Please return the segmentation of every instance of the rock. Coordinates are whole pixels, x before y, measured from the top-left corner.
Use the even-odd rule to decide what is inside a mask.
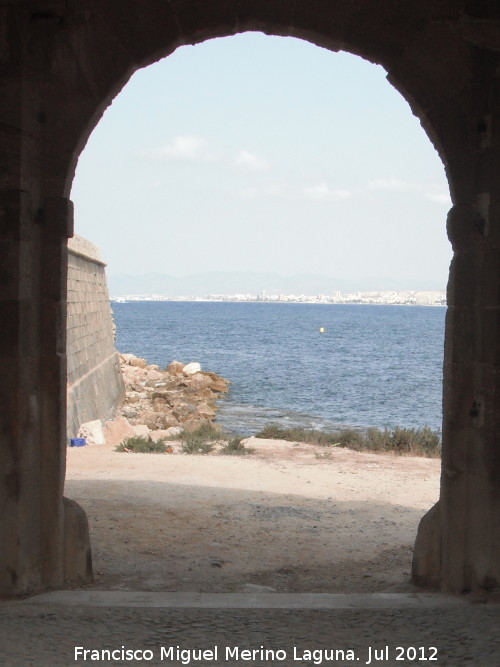
[[[179,420],[172,414],[165,414],[163,420],[162,419],[163,424],[163,428],[168,430],[169,428],[174,427],[179,427]]]
[[[193,431],[197,429],[207,423],[206,419],[198,415],[189,415],[182,423],[183,429],[187,431]]]
[[[163,372],[154,365],[148,365],[146,361],[130,354],[121,354],[121,367],[126,389],[126,397],[121,409],[121,415],[129,420],[129,426],[144,425],[146,435],[159,430],[182,426],[191,429],[214,420],[217,410],[216,402],[222,392],[228,391],[228,382],[214,373],[201,371],[199,362],[191,362],[187,365],[175,360]]]
[[[121,354],[120,357],[122,361],[126,364],[130,366],[141,368],[146,368],[147,362],[143,359],[139,358],[132,354]]]
[[[193,374],[189,379],[189,385],[197,389],[202,389],[211,386],[213,381],[210,377],[203,373],[199,372]]]
[[[167,404],[171,406],[174,400],[174,396],[170,393],[166,391],[156,391],[152,393],[151,397],[153,401],[153,402],[158,399],[162,400]]]
[[[105,445],[105,438],[104,434],[103,427],[101,420],[94,420],[81,425],[77,437],[86,439],[88,445]]]
[[[197,362],[191,362],[184,366],[183,371],[184,375],[190,376],[200,372],[201,370],[201,365]]]
[[[124,416],[107,421],[105,424],[104,431],[106,443],[111,444],[119,443],[126,438],[134,435],[134,431],[132,426]]]
[[[135,435],[138,436],[148,436],[150,435],[150,431],[148,427],[144,424],[140,424],[132,427]]]
[[[211,406],[207,403],[200,403],[202,404],[198,405],[197,410],[198,414],[208,419],[213,419],[215,416],[217,411],[215,407]]]
[[[166,432],[168,436],[175,436],[179,435],[182,431],[182,427],[178,426],[173,426],[166,429]]]
[[[146,360],[139,358],[135,357],[129,361],[129,365],[140,368],[146,368],[147,364]]]
[[[168,410],[168,404],[164,397],[158,397],[154,398],[153,398],[152,402],[154,410],[154,411],[159,412],[164,412],[167,408]]]
[[[175,406],[172,411],[173,415],[181,422],[185,420],[187,417],[196,413],[196,405],[190,403],[186,403],[182,402]]]
[[[184,367],[184,364],[178,361],[173,360],[171,363],[166,369],[167,372],[173,375],[182,375]]]
[[[211,390],[215,392],[222,393],[227,393],[228,391],[228,381],[220,377],[216,378],[218,379],[212,381],[210,385]]]
[[[161,412],[151,411],[144,411],[139,415],[139,419],[141,423],[146,425],[150,430],[155,430],[162,426],[163,426],[163,415]]]

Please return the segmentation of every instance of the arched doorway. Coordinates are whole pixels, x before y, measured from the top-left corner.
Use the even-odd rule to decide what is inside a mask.
[[[4,207],[18,234],[11,250],[24,260],[10,273],[14,290],[10,296],[12,357],[21,360],[15,371],[16,385],[6,431],[18,448],[10,449],[4,486],[12,510],[7,513],[6,531],[23,537],[9,544],[2,590],[21,591],[57,585],[82,575],[84,525],[77,508],[62,504],[64,406],[64,287],[65,243],[72,211],[68,196],[78,155],[106,106],[135,70],[171,53],[178,45],[250,30],[300,37],[334,50],[342,48],[385,66],[391,81],[411,104],[446,165],[454,204],[447,223],[455,254],[449,289],[444,401],[444,448],[441,505],[425,520],[418,540],[416,574],[420,581],[454,591],[496,587],[500,579],[500,547],[495,530],[499,514],[496,435],[497,431],[497,267],[496,248],[498,201],[495,168],[498,147],[496,135],[498,39],[480,24],[474,7],[452,11],[437,3],[396,6],[388,2],[374,8],[368,0],[354,5],[315,2],[301,5],[278,0],[263,3],[180,2],[175,4],[130,2],[126,13],[117,1],[97,10],[89,5],[27,14],[25,8],[8,7],[7,17],[17,62],[21,64],[6,80],[12,103],[4,113],[8,127],[19,127],[22,135],[14,139],[5,131],[9,169],[5,182]],[[20,353],[27,346],[38,361],[28,383],[25,376],[33,361]],[[29,420],[21,418],[21,402],[32,407]],[[35,518],[25,507],[35,504],[40,511]]]
[[[209,270],[251,270],[263,253],[273,258],[265,270],[331,271],[342,279],[357,261],[361,275],[373,274],[373,263],[396,278],[398,262],[416,264],[415,276],[432,266],[431,256],[446,240],[443,219],[446,208],[429,200],[433,191],[428,183],[442,165],[404,101],[388,83],[382,70],[351,54],[336,54],[295,39],[248,33],[179,49],[164,60],[137,73],[107,111],[80,158],[72,192],[76,230],[89,238],[98,237],[110,271],[157,274],[155,293],[162,275],[180,266],[187,273]],[[422,392],[411,408],[431,403],[433,412],[400,414],[402,396],[381,376],[392,355],[390,341],[381,334],[379,371],[371,374],[362,360],[355,380],[346,367],[357,354],[354,332],[342,317],[346,307],[318,307],[333,343],[322,347],[321,359],[314,359],[314,343],[297,359],[297,332],[293,327],[292,305],[281,307],[278,324],[260,357],[261,367],[249,377],[249,361],[229,363],[248,353],[270,321],[247,315],[245,330],[253,333],[243,344],[235,311],[226,322],[218,304],[127,303],[114,305],[118,350],[133,353],[163,367],[173,359],[193,359],[231,379],[230,397],[249,390],[248,384],[260,384],[259,400],[271,382],[282,387],[278,405],[264,401],[269,408],[307,412],[321,404],[314,421],[325,417],[359,424],[383,426],[373,414],[375,403],[386,406],[392,425],[440,427],[442,328],[433,376],[437,376],[431,400],[419,384],[408,393]],[[290,589],[310,570],[320,571],[324,589],[339,587],[339,546],[345,542],[330,518],[330,531],[315,529],[322,537],[335,534],[334,544],[326,546],[311,533],[303,561],[291,557],[290,547],[279,547],[279,537],[265,542],[283,558],[276,580]],[[410,539],[384,536],[399,564],[391,566],[391,575],[407,583],[411,549],[418,519],[414,519]],[[106,514],[91,522],[95,570],[109,572],[101,557]],[[230,565],[217,570],[209,569],[201,583],[195,578],[205,571],[202,565],[190,567],[191,586],[210,585],[213,572],[220,586]],[[193,550],[183,544],[184,534],[175,529],[173,501],[167,511],[175,536],[167,550]],[[175,589],[183,576],[160,576],[167,556],[156,559],[156,581]],[[261,551],[242,546],[233,564],[257,556],[256,572],[265,568]],[[122,317],[134,307],[136,338],[122,339]],[[386,324],[374,308],[367,324],[372,336]],[[251,411],[238,403],[235,430],[248,435],[243,417]],[[195,525],[209,508],[207,500],[186,520],[185,525]],[[224,522],[213,528],[222,553],[232,543],[221,535]],[[66,493],[85,507],[89,498],[68,487]],[[320,560],[319,550],[327,551],[327,565],[308,564],[308,556]],[[349,419],[350,410],[365,408],[365,422]],[[153,534],[143,570],[162,549],[153,549]],[[353,577],[364,577],[367,565],[357,567],[351,555]],[[155,349],[156,331],[173,356]],[[303,509],[291,505],[280,510],[303,517]],[[270,304],[257,304],[257,313],[269,316]],[[189,309],[177,329],[177,307]],[[300,544],[297,531],[285,530],[294,545]],[[143,315],[155,326],[139,332]],[[400,321],[396,326],[414,333],[416,326]],[[344,348],[343,330],[350,330],[351,344]],[[132,556],[134,539],[127,538],[126,554]],[[226,273],[225,285],[232,294],[231,273]],[[301,304],[301,317],[307,321],[309,307]],[[358,514],[352,517],[353,534],[359,527]],[[273,360],[277,362],[268,381],[264,380]],[[366,198],[371,204],[369,212],[361,209]],[[227,502],[227,516],[238,506]],[[218,417],[223,417],[228,400],[224,400]],[[295,401],[281,397],[286,388]],[[272,515],[268,507],[255,516]],[[273,224],[279,225],[280,235],[273,235]],[[323,368],[316,381],[312,369]],[[220,339],[214,338],[213,329],[221,331]],[[130,503],[119,502],[123,513]],[[175,474],[168,461],[168,476]],[[415,164],[422,158],[427,168]],[[288,567],[295,559],[301,566]],[[374,590],[374,578],[367,579]]]

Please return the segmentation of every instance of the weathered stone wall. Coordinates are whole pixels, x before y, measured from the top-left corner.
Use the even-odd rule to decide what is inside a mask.
[[[181,45],[251,30],[306,39],[318,46],[355,53],[386,68],[390,80],[412,107],[445,164],[453,203],[448,219],[448,232],[454,251],[448,294],[444,375],[443,463],[439,504],[423,522],[416,547],[415,580],[450,592],[494,590],[500,588],[500,292],[500,5],[497,0],[296,0],[126,0],[25,0],[0,3],[0,284],[0,360],[6,381],[0,384],[0,593],[20,594],[89,580],[88,526],[78,505],[63,501],[66,445],[66,298],[67,238],[72,236],[73,206],[69,196],[78,156],[106,108],[135,71],[168,55]],[[114,352],[99,342],[101,310],[82,321],[85,353],[75,343],[69,359],[77,358],[80,384],[86,382],[90,394]],[[102,361],[89,364],[85,371],[85,356]]]
[[[77,236],[68,241],[68,290],[67,313],[67,373],[68,379],[67,404],[67,426],[68,438],[75,436],[81,424],[91,420],[109,418],[124,397],[125,391],[114,341],[114,325],[110,305],[105,273],[105,265],[100,258],[98,249],[91,243]]]

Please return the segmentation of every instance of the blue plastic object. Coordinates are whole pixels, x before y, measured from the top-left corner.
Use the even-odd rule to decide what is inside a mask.
[[[71,438],[70,441],[70,446],[73,447],[79,447],[86,446],[87,442],[85,438]]]

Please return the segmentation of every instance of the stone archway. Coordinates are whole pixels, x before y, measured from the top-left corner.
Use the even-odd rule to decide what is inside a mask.
[[[0,556],[0,592],[18,594],[87,579],[90,575],[88,539],[85,516],[77,505],[62,499],[65,452],[65,297],[66,237],[71,236],[72,205],[68,196],[78,156],[106,107],[135,70],[168,55],[179,45],[251,30],[303,38],[332,50],[346,50],[384,66],[392,83],[408,101],[439,152],[447,170],[454,205],[448,217],[448,232],[455,252],[449,284],[444,379],[443,469],[440,502],[423,520],[415,548],[414,580],[452,592],[496,588],[500,583],[500,463],[498,397],[500,392],[499,291],[500,189],[496,180],[500,161],[499,10],[496,4],[464,0],[400,3],[393,0],[346,2],[342,0],[203,0],[110,0],[104,6],[94,0],[36,0],[0,8],[0,55],[2,98],[0,105],[0,145],[5,157],[0,169],[0,239],[5,260],[0,277],[3,314],[2,361],[10,382],[0,388],[3,411],[0,425],[2,468],[0,487],[1,529],[5,546]]]

